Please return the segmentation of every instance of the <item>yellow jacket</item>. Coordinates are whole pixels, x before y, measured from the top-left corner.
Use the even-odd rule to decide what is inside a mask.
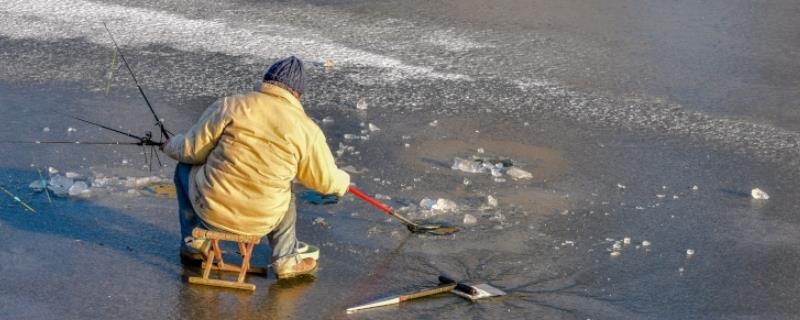
[[[185,134],[173,136],[163,150],[166,154],[181,162],[195,165],[190,175],[189,196],[198,215],[211,226],[237,234],[262,236],[270,232],[287,211],[291,197],[291,184],[295,178],[305,186],[324,194],[345,195],[351,179],[347,173],[337,168],[323,132],[305,113],[301,104],[290,92],[275,85],[261,83],[256,85],[255,91],[248,94],[222,98],[211,105],[203,114],[198,122]]]

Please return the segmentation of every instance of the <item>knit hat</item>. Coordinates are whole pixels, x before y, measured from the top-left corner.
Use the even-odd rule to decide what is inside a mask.
[[[303,67],[302,61],[294,56],[290,56],[290,57],[280,60],[274,63],[269,67],[264,75],[263,81],[274,81],[282,83],[291,89],[299,93],[303,93],[305,86]]]

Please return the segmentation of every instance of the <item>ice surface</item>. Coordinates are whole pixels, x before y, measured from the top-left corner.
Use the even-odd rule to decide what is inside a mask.
[[[751,195],[753,199],[762,200],[768,200],[770,197],[766,192],[758,188],[752,189],[751,194]]]
[[[61,175],[56,175],[50,178],[48,185],[48,189],[50,189],[55,195],[60,196],[65,196],[69,194],[69,189],[74,184],[74,180]]]
[[[76,181],[68,190],[68,194],[73,197],[88,197],[91,193],[91,189],[90,191],[89,187],[86,182],[82,181]]]
[[[357,101],[356,106],[356,108],[359,110],[366,110],[368,109],[368,105],[366,100],[365,98],[361,98]]]

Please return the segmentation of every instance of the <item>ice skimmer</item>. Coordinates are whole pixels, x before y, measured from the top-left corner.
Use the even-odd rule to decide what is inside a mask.
[[[441,224],[429,224],[431,223],[422,224],[411,220],[397,213],[390,207],[371,197],[354,186],[350,186],[348,191],[366,202],[385,212],[388,215],[396,219],[406,226],[411,233],[428,233],[438,235],[448,235],[459,231],[459,228],[454,226],[449,226]]]
[[[470,300],[474,301],[485,298],[506,295],[504,291],[485,283],[476,285],[468,285],[454,280],[446,276],[439,276],[440,285],[436,287],[421,290],[409,293],[381,299],[346,309],[347,313],[352,313],[362,310],[398,304],[402,302],[418,298],[434,295],[441,293],[450,292]]]

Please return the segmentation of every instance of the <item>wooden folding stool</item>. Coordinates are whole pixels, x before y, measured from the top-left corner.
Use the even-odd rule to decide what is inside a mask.
[[[246,236],[223,232],[212,231],[200,228],[194,228],[191,235],[196,239],[204,239],[211,242],[211,246],[202,265],[203,271],[202,277],[189,277],[189,283],[249,290],[254,291],[256,286],[253,284],[245,282],[245,278],[248,272],[266,274],[266,269],[251,267],[250,262],[252,255],[253,248],[260,242],[261,238],[256,236]],[[222,249],[219,243],[220,240],[225,241],[237,242],[242,260],[242,264],[240,265],[225,263],[222,256]],[[223,279],[224,274],[220,274],[218,279],[213,279],[209,278],[212,270],[224,272],[234,272],[238,273],[238,279],[234,281]]]

